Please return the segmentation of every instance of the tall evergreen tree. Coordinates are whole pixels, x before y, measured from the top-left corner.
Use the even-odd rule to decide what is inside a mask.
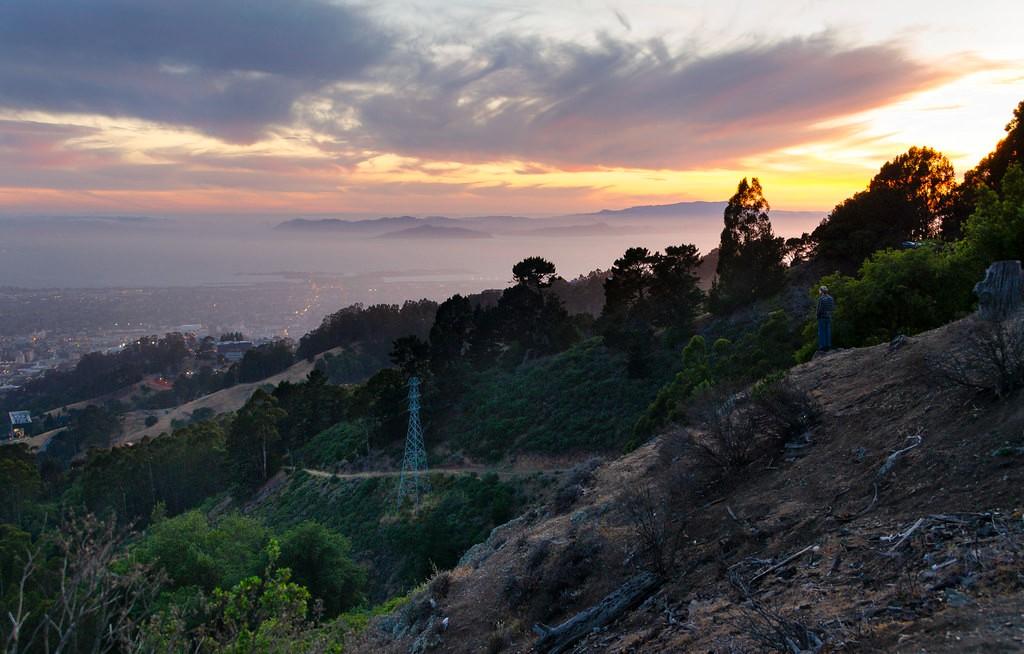
[[[438,306],[434,322],[429,335],[431,369],[438,374],[445,372],[465,354],[474,328],[474,310],[469,298],[456,294]]]
[[[615,261],[605,284],[605,299],[604,316],[612,318],[623,318],[628,315],[638,316],[646,313],[653,276],[654,255],[645,247],[633,247],[626,250],[623,256]]]
[[[244,487],[252,487],[265,482],[276,469],[280,459],[280,449],[276,447],[280,439],[278,421],[287,414],[279,408],[277,399],[261,389],[257,389],[243,407],[238,412],[232,424],[226,440],[226,449],[237,480]]]
[[[666,329],[672,338],[688,331],[703,299],[703,294],[697,285],[696,269],[701,261],[696,246],[689,244],[666,247],[664,254],[641,247],[628,248],[622,257],[616,260],[605,283],[605,304],[601,319],[602,330],[606,344],[627,353],[629,374],[634,377],[645,376],[648,369],[647,360],[654,343],[653,338],[656,329]]]
[[[545,288],[549,287],[556,276],[556,268],[554,263],[538,256],[530,256],[514,265],[512,271],[514,280],[517,284],[525,286],[540,293]]]
[[[496,307],[501,319],[502,340],[507,344],[516,342],[529,354],[549,354],[563,350],[576,340],[577,334],[570,317],[559,297],[553,293],[545,294],[543,290],[550,286],[557,274],[554,263],[540,257],[528,257],[513,266],[513,274],[516,284],[503,292]]]
[[[645,377],[649,372],[648,358],[653,345],[654,328],[648,317],[649,309],[650,288],[653,278],[653,265],[655,257],[646,247],[631,247],[614,263],[604,286],[605,294],[605,304],[601,319],[604,341],[608,346],[627,353],[627,371],[630,377]]]
[[[684,332],[690,329],[704,298],[704,294],[699,287],[696,271],[700,263],[700,255],[696,245],[684,244],[677,246],[667,246],[663,254],[655,256],[652,267],[652,279],[650,291],[652,306],[651,319],[658,326]]]
[[[768,214],[770,207],[765,199],[759,180],[753,177],[749,183],[745,177],[740,183],[736,193],[729,201],[724,213],[724,228],[721,235],[716,278],[709,296],[709,309],[718,314],[727,313],[737,307],[776,293],[783,286],[785,279],[784,255],[785,247],[784,239],[774,235]]]

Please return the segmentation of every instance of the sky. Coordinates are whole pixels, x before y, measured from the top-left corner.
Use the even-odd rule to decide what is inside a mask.
[[[668,2],[449,0],[342,2],[323,0],[0,0],[0,214],[448,214],[554,214],[693,200],[725,200],[744,176],[759,176],[772,207],[825,211],[866,184],[884,161],[915,145],[930,145],[947,154],[960,174],[993,148],[1024,92],[1024,2],[1013,1],[815,0]]]

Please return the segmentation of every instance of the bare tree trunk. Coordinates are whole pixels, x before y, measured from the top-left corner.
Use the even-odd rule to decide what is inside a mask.
[[[992,321],[1002,321],[1020,309],[1024,296],[1024,272],[1022,272],[1021,262],[1017,260],[995,261],[986,271],[985,278],[974,287],[974,292],[979,298],[978,314],[982,319]]]
[[[535,651],[550,654],[557,654],[567,651],[575,643],[596,629],[610,623],[645,599],[660,585],[660,579],[652,573],[643,573],[630,579],[618,589],[608,595],[597,604],[574,616],[557,627],[552,628],[539,624],[535,625],[533,631],[540,637],[535,646]]]

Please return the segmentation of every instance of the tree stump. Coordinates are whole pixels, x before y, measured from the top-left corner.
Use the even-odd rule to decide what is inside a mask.
[[[982,319],[992,321],[1002,321],[1018,310],[1024,301],[1024,275],[1020,261],[1016,260],[995,261],[987,270],[984,279],[975,285],[974,292],[979,300],[978,314]]]

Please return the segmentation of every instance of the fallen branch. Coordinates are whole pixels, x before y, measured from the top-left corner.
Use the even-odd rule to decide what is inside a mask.
[[[819,546],[812,544],[787,557],[778,563],[770,567],[755,575],[749,580],[748,585],[751,585],[764,576],[782,567],[811,550],[814,550]]]
[[[925,522],[925,518],[920,518],[905,532],[904,532],[898,542],[890,548],[889,553],[893,553],[902,546],[919,527]]]
[[[849,522],[871,511],[875,506],[878,500],[880,486],[902,456],[921,445],[923,441],[920,431],[907,439],[915,442],[904,448],[898,450],[890,454],[876,473],[873,483],[873,496],[869,503],[862,509],[856,513],[843,516],[837,516],[837,520],[841,522]]]
[[[660,579],[652,573],[643,573],[632,578],[597,604],[577,614],[556,627],[551,627],[541,624],[535,624],[532,631],[540,637],[535,645],[535,651],[548,654],[558,654],[566,651],[575,643],[595,630],[612,622],[624,613],[639,604],[651,594],[661,583]]]
[[[908,438],[912,440],[916,439],[914,443],[909,446],[896,451],[889,455],[876,474],[876,480],[880,481],[885,478],[895,465],[900,457],[904,455],[908,452],[920,446],[923,441],[921,434],[918,433]]]

